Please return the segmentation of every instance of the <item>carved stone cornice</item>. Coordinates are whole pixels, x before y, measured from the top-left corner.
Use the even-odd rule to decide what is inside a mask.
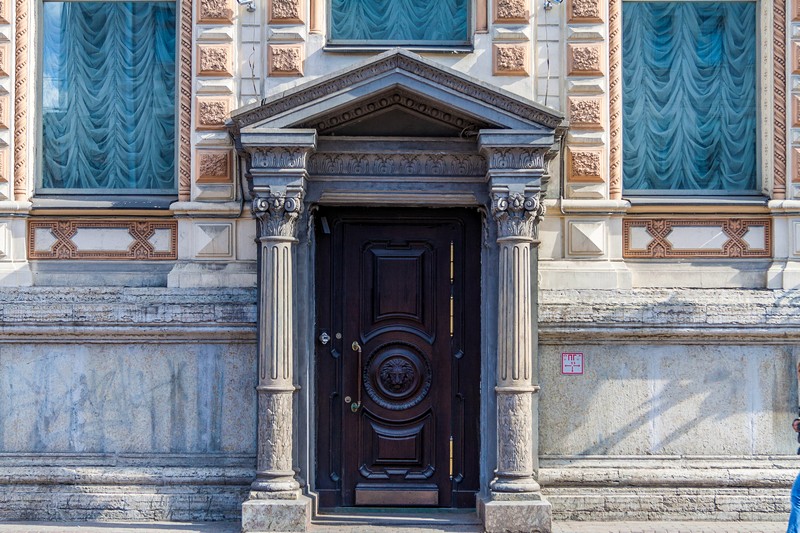
[[[545,213],[545,206],[540,200],[541,192],[531,192],[527,191],[523,193],[519,192],[493,193],[491,213],[498,226],[498,238],[515,237],[531,239],[536,238],[536,226]]]
[[[259,195],[252,201],[252,211],[257,221],[259,238],[279,237],[296,238],[298,217],[302,211],[304,191],[300,190],[293,190],[282,193],[278,192],[271,192],[267,195]]]

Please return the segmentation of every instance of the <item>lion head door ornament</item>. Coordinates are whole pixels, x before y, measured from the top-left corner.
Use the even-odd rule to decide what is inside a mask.
[[[427,358],[419,348],[410,343],[400,342],[392,342],[380,346],[371,353],[363,370],[363,380],[365,393],[378,405],[389,410],[404,410],[419,404],[427,395],[430,389],[432,378],[431,366]]]

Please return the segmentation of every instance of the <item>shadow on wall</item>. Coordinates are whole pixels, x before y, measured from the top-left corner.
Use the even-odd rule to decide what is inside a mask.
[[[781,307],[800,307],[800,297],[794,297],[791,303],[769,299],[770,306],[742,300],[741,305],[720,305],[711,297],[708,304],[698,305],[673,294],[669,298],[632,309],[616,310],[615,318],[608,321],[609,330],[624,327],[642,332],[642,341],[615,342],[611,333],[607,341],[593,344],[541,346],[540,455],[760,455],[796,453],[796,440],[790,426],[797,403],[797,384],[792,346],[739,340],[745,328],[785,323]],[[561,352],[583,352],[584,358],[584,375],[561,375]],[[728,343],[692,335],[692,330],[727,328]],[[666,337],[670,330],[680,333],[681,339],[675,342]],[[594,327],[602,326],[604,315],[599,312]],[[619,313],[624,313],[623,324],[611,322],[619,319]]]

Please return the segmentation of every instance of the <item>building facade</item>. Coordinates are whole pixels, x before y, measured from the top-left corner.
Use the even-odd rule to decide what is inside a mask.
[[[243,531],[303,531],[317,508],[383,506],[476,508],[488,531],[550,531],[551,519],[703,519],[784,520],[798,464],[792,423],[798,405],[800,225],[800,2],[786,1],[460,0],[385,2],[322,0],[75,2],[0,2],[0,459],[0,519],[242,520]]]

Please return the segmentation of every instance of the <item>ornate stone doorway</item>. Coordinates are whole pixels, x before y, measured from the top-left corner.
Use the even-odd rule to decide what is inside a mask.
[[[545,212],[541,201],[549,177],[549,161],[557,155],[564,129],[563,117],[553,111],[402,50],[392,50],[333,75],[298,86],[256,106],[233,113],[231,131],[239,149],[243,177],[247,179],[258,226],[259,258],[259,449],[257,473],[249,500],[243,506],[243,531],[304,530],[311,515],[311,496],[324,503],[325,491],[350,493],[357,504],[360,479],[334,487],[314,465],[323,461],[323,426],[331,416],[318,403],[317,376],[325,370],[314,356],[322,327],[335,339],[335,325],[305,319],[314,316],[314,296],[325,275],[303,276],[298,273],[314,271],[314,239],[326,231],[318,214],[332,207],[417,208],[466,208],[483,212],[480,282],[480,418],[477,505],[487,531],[550,531],[549,504],[542,499],[536,477],[537,410],[536,295],[536,225]],[[385,352],[359,321],[347,331],[343,322],[340,354],[354,355],[353,342],[359,343],[367,372],[343,368],[339,395],[362,395],[362,405],[377,413],[380,401],[416,402],[419,384],[395,391],[387,384],[382,396],[351,383],[360,376],[365,384],[391,359],[425,368],[425,361],[409,347]],[[377,486],[364,486],[362,502],[391,503]],[[394,314],[415,315],[413,304],[398,297],[387,304]],[[358,307],[358,317],[365,302],[341,295],[342,305]],[[412,495],[432,504],[434,494],[423,487]],[[405,444],[393,449],[394,459],[412,457]],[[438,468],[445,456],[437,443],[432,453]],[[363,281],[354,280],[340,291],[361,290]],[[414,262],[408,258],[389,267],[402,271]],[[445,505],[437,482],[436,505]],[[349,470],[359,470],[361,457],[350,463]],[[381,253],[390,254],[392,247],[384,244]]]
[[[364,505],[407,506],[474,507],[479,480],[480,314],[480,217],[476,210],[321,209],[317,214],[316,298],[318,340],[316,352],[317,451],[316,476],[320,507]]]

